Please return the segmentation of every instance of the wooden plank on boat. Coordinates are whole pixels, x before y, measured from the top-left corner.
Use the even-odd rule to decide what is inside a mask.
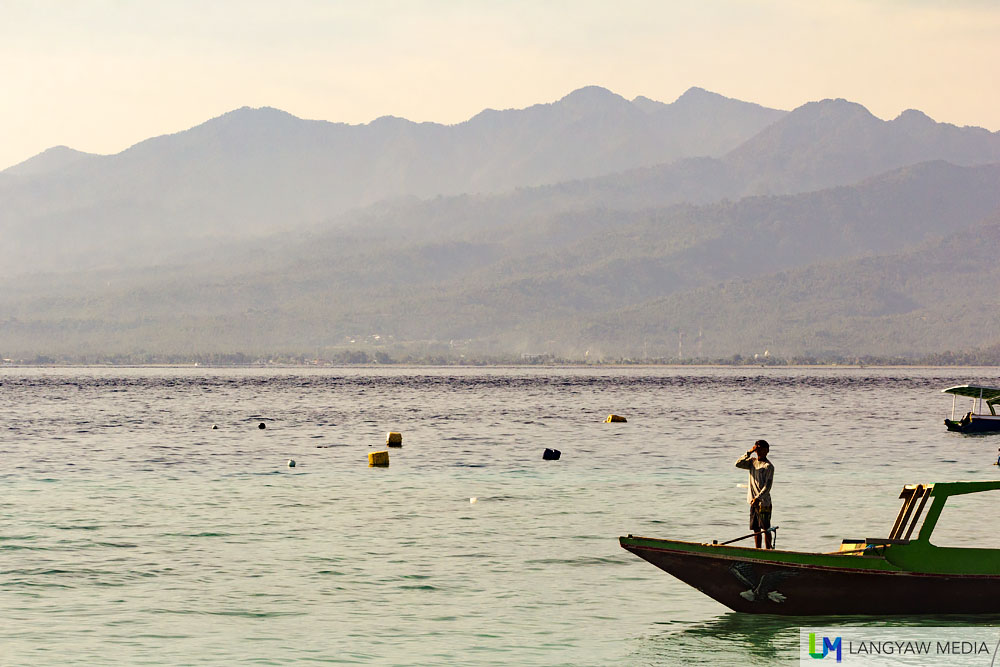
[[[919,485],[911,486],[907,485],[902,489],[900,496],[904,501],[889,534],[889,538],[897,538],[902,526],[904,517],[914,498],[916,490]]]
[[[930,489],[925,487],[922,496],[920,503],[905,535],[904,539],[909,540],[914,529],[918,522],[924,508],[930,496]]]
[[[901,521],[897,521],[897,524],[890,533],[889,538],[900,538],[904,529],[908,524],[911,515],[916,505],[917,499],[923,495],[923,485],[917,484],[904,506],[905,511]]]

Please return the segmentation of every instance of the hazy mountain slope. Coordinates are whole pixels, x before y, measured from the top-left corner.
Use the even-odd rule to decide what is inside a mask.
[[[321,349],[376,334],[393,342],[467,339],[476,351],[545,351],[581,355],[587,350],[630,350],[642,344],[648,353],[667,354],[675,349],[678,329],[693,339],[702,327],[704,354],[744,353],[767,321],[725,328],[758,313],[752,296],[727,286],[734,297],[715,310],[712,286],[728,279],[750,280],[844,258],[898,251],[971,225],[1000,206],[1000,166],[962,167],[936,162],[898,170],[853,186],[800,195],[746,198],[737,202],[632,210],[603,207],[547,209],[522,192],[516,206],[497,203],[506,197],[463,197],[379,205],[349,223],[338,220],[327,232],[241,245],[189,266],[47,278],[48,282],[11,281],[0,299],[0,353],[95,351],[258,351]],[[823,324],[822,296],[791,280],[806,296],[783,292],[781,308],[806,308],[800,319],[821,328]],[[869,312],[906,307],[917,298],[889,290],[874,296]],[[414,220],[412,234],[397,234],[391,223],[400,219]],[[784,350],[816,350],[789,334]],[[809,299],[820,299],[814,321]],[[518,216],[507,219],[502,212],[517,209]],[[759,313],[771,314],[766,298]],[[948,335],[936,324],[936,336]]]
[[[520,319],[550,315],[554,309],[567,307],[576,312],[594,313],[734,277],[753,277],[829,260],[898,251],[941,236],[988,215],[1000,207],[1000,165],[967,168],[936,162],[905,168],[853,186],[793,196],[747,198],[737,202],[699,206],[681,205],[668,208],[630,212],[608,209],[570,212],[548,219],[547,224],[531,223],[532,231],[509,227],[486,237],[466,236],[466,255],[494,259],[462,277],[460,291],[442,300],[446,303],[472,303],[501,312],[510,312],[513,301]],[[444,257],[435,265],[446,272],[449,263]]]
[[[686,332],[689,342],[701,335],[702,353],[708,356],[750,355],[768,350],[779,356],[819,356],[908,355],[977,348],[1000,342],[1000,299],[990,287],[1000,276],[996,258],[1000,250],[1000,217],[994,216],[991,221],[909,252],[812,266],[753,280],[730,281],[671,296],[595,319],[590,323],[567,322],[563,326],[586,339],[603,340],[613,331],[621,336],[616,345],[635,353],[644,344],[671,353],[676,349],[678,331]]]
[[[683,202],[704,203],[756,193],[791,193],[848,183],[920,160],[948,159],[964,165],[1000,159],[998,134],[935,123],[918,112],[906,112],[894,121],[882,122],[857,105],[835,100],[808,104],[787,114],[693,89],[670,105],[639,98],[630,102],[602,88],[583,88],[554,103],[517,110],[483,112],[463,124],[448,126],[385,117],[361,126],[302,120],[275,109],[240,109],[181,133],[147,140],[115,156],[85,156],[57,150],[0,173],[0,274],[176,263],[210,249],[277,233],[342,223],[355,234],[365,219],[381,234],[403,234],[416,242],[426,235],[443,238],[468,227],[482,231],[511,224],[531,225],[561,212],[599,207],[631,210]],[[435,200],[422,209],[407,198],[473,191],[493,192],[490,207],[479,206],[482,196],[472,196],[472,214],[463,221],[441,213]],[[751,136],[723,158],[673,158],[692,153],[721,153]],[[346,213],[351,207],[390,199],[375,212]],[[553,181],[561,182],[522,192],[499,194],[500,190]]]
[[[27,160],[0,172],[9,176],[28,177],[38,176],[68,168],[81,162],[99,160],[105,156],[86,153],[63,146],[58,146],[49,149]]]
[[[115,156],[71,160],[65,150],[45,154],[4,171],[0,180],[0,225],[6,241],[0,248],[0,272],[98,267],[163,261],[196,245],[231,241],[315,224],[347,210],[392,197],[505,191],[515,187],[554,183],[669,162],[686,156],[723,153],[785,113],[708,94],[690,95],[650,112],[606,90],[594,87],[577,90],[558,101],[521,110],[487,111],[453,127],[386,117],[358,126],[300,119],[275,109],[239,109],[183,132],[147,140]],[[702,113],[689,112],[696,102]]]
[[[684,128],[684,132],[676,132],[671,138],[681,155],[722,156],[736,146],[779,119],[786,114],[762,106],[728,98],[693,86],[672,104],[657,102],[641,96],[631,101],[657,119],[659,127]]]
[[[804,191],[851,183],[901,166],[939,159],[962,165],[1000,162],[1000,133],[972,127],[961,128],[945,123],[937,123],[919,111],[908,110],[892,121],[881,121],[859,104],[838,99],[808,103],[796,109],[729,153],[724,161],[746,179],[748,193],[782,193]]]

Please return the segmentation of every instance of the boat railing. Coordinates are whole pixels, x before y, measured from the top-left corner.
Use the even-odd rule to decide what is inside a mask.
[[[933,485],[916,484],[905,486],[900,495],[903,502],[887,538],[844,539],[838,551],[833,553],[845,555],[854,554],[872,554],[874,550],[894,545],[903,545],[908,544],[913,533],[919,523],[926,505],[931,495]]]
[[[904,501],[888,537],[889,540],[909,540],[920,519],[925,506],[931,494],[934,485],[926,485],[918,484],[905,486],[900,495]]]

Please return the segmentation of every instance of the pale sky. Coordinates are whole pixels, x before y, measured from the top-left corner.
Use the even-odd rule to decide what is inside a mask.
[[[555,100],[584,85],[601,85],[629,99],[641,95],[669,103],[692,86],[772,107],[790,109],[812,100],[841,97],[863,104],[877,116],[889,120],[908,108],[918,108],[939,121],[1000,129],[1000,2],[989,0],[548,0],[352,0],[0,0],[0,170],[58,144],[101,154],[116,153],[148,137],[179,131],[241,106],[273,106],[305,118],[364,124],[384,114],[447,123],[462,122],[485,108],[517,108]]]

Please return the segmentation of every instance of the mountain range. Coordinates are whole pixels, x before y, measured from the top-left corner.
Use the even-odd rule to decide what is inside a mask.
[[[329,355],[358,347],[420,358],[432,354],[490,357],[543,353],[574,359],[637,357],[717,359],[760,352],[804,358],[919,355],[1000,343],[991,298],[955,300],[950,285],[993,276],[991,259],[1000,231],[1000,133],[939,123],[912,109],[887,122],[847,100],[813,101],[786,113],[692,88],[670,105],[589,86],[549,104],[518,110],[486,111],[454,127],[385,117],[361,126],[301,120],[275,109],[240,109],[181,133],[148,140],[114,156],[96,156],[58,147],[0,173],[3,292],[0,296],[0,355],[17,358],[44,355],[68,358],[214,353]]]
[[[501,192],[519,187],[549,184],[675,161],[684,156],[721,155],[784,114],[693,88],[669,105],[641,98],[631,102],[605,89],[589,86],[552,103],[508,111],[486,110],[465,122],[451,126],[384,117],[363,126],[303,120],[276,109],[239,109],[180,133],[150,139],[112,156],[86,155],[61,146],[0,172],[0,222],[8,240],[0,250],[4,273],[37,269],[139,265],[182,256],[192,245],[287,232],[321,223],[342,212],[394,197]]]

